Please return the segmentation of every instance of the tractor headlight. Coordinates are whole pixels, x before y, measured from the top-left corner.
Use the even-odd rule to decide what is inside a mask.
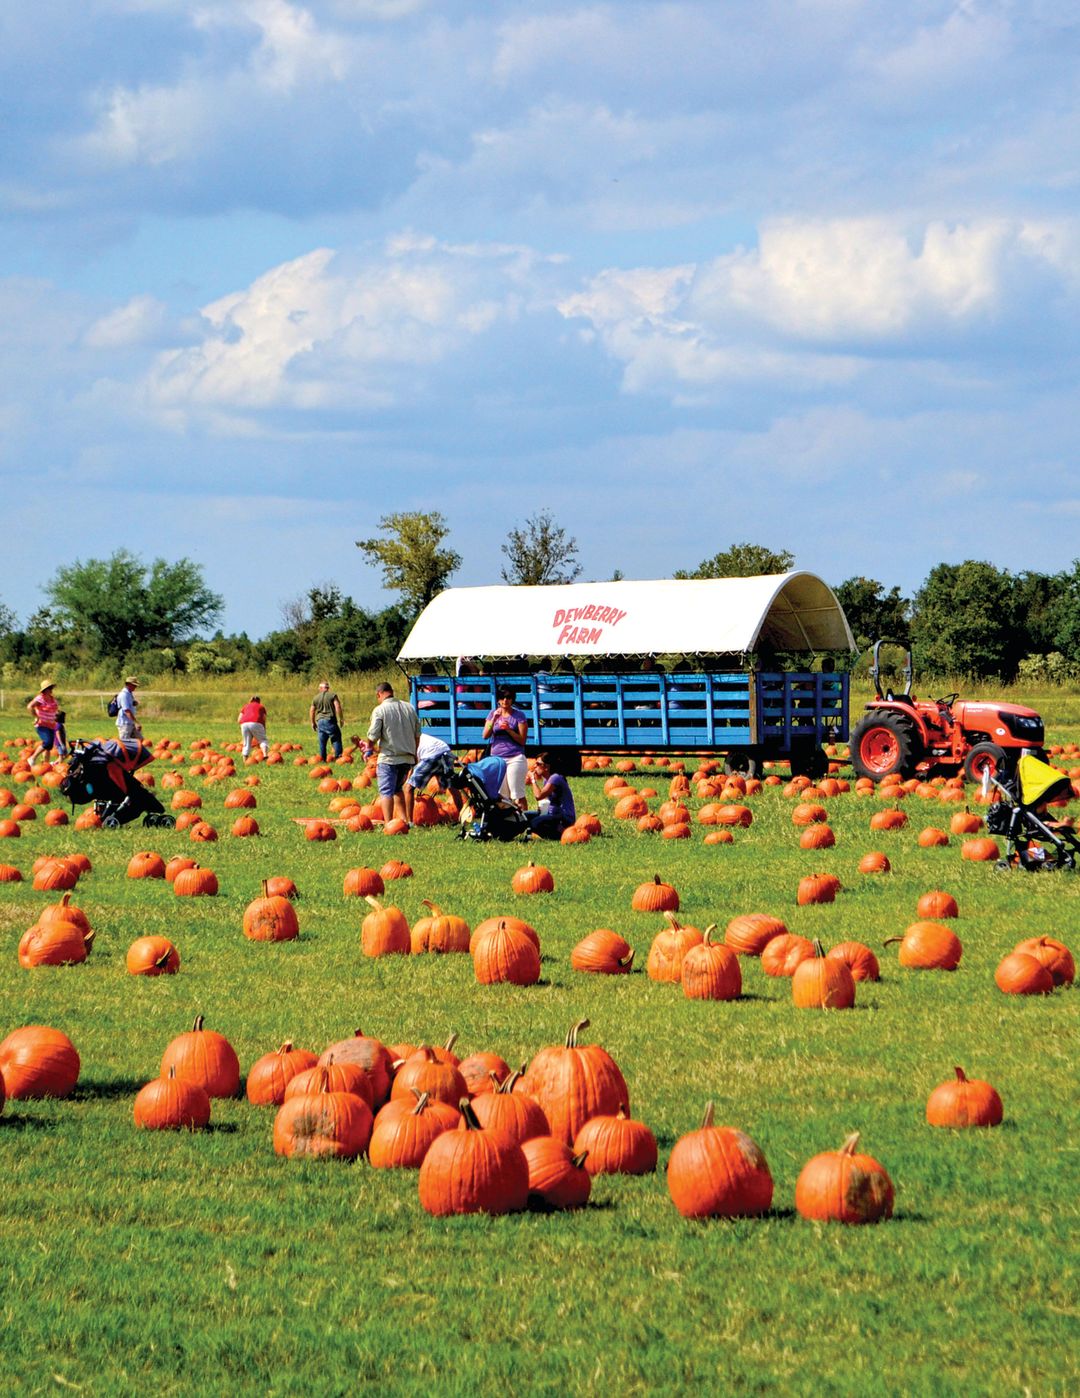
[[[1041,745],[1043,738],[1043,725],[1041,719],[1035,716],[1020,715],[1007,712],[999,712],[999,719],[1012,736],[1031,745]]]

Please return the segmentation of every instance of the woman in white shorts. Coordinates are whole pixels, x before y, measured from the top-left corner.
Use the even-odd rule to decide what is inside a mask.
[[[515,707],[516,692],[508,686],[499,686],[496,692],[497,706],[488,716],[483,729],[483,738],[490,741],[490,754],[504,759],[507,765],[505,779],[501,793],[525,811],[527,804],[525,794],[527,770],[525,751],[528,723],[526,715]]]

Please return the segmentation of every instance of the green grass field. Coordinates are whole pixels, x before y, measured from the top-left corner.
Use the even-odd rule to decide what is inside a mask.
[[[995,964],[1022,936],[1051,933],[1079,951],[1080,876],[1027,877],[960,862],[959,847],[920,851],[916,832],[956,810],[910,797],[905,831],[870,834],[875,799],[847,795],[828,802],[836,849],[804,853],[779,788],[752,797],[754,824],[729,847],[657,840],[611,819],[601,775],[574,781],[579,811],[597,811],[606,833],[586,846],[477,846],[440,827],[396,839],[369,833],[312,845],[290,817],[326,814],[327,802],[301,767],[258,768],[258,840],[230,839],[225,784],[202,792],[220,843],[196,849],[185,834],[142,829],[79,833],[32,824],[0,851],[28,877],[35,856],[84,849],[95,865],[72,896],[98,931],[91,959],[79,968],[21,970],[16,944],[49,896],[22,884],[0,886],[0,1037],[22,1023],[51,1023],[71,1035],[83,1057],[80,1084],[67,1101],[9,1102],[0,1116],[3,1346],[7,1390],[103,1393],[598,1393],[738,1389],[812,1393],[1075,1392],[1078,1384],[1077,991],[1030,1000],[1002,996],[992,983]],[[521,1063],[582,1017],[624,1070],[634,1110],[660,1141],[660,1170],[653,1178],[600,1178],[581,1213],[435,1220],[418,1206],[415,1174],[333,1162],[283,1161],[271,1149],[272,1110],[215,1101],[210,1131],[193,1135],[136,1131],[131,1099],[197,1012],[231,1039],[244,1067],[287,1038],[317,1050],[359,1027],[387,1042],[459,1039],[459,1053],[486,1047]],[[788,983],[743,960],[744,998],[732,1004],[696,1003],[644,976],[644,959],[661,919],[629,911],[632,888],[657,871],[678,887],[685,919],[700,926],[754,910],[782,916],[792,930],[833,942],[856,937],[878,950],[884,974],[847,1014],[795,1010]],[[345,870],[405,857],[416,876],[388,887],[411,922],[428,896],[471,921],[510,910],[537,926],[544,952],[542,984],[528,989],[477,986],[469,956],[366,959],[360,955],[361,904],[341,897]],[[718,1121],[746,1129],[764,1150],[776,1183],[774,1209],[765,1219],[688,1224],[671,1205],[663,1171],[674,1140],[696,1126],[710,1098]],[[857,1130],[896,1184],[895,1218],[862,1230],[807,1223],[793,1212],[794,1183],[803,1162]],[[913,922],[918,894],[938,886],[958,897],[964,957],[955,974],[903,972],[881,942]],[[994,1131],[951,1133],[924,1124],[925,1097],[957,1064],[997,1085],[1006,1122]],[[301,888],[299,941],[252,945],[240,933],[243,908],[269,873],[289,874]],[[177,899],[167,883],[123,877],[130,854],[143,848],[201,856],[220,876],[217,899]],[[569,950],[589,929],[618,929],[638,950],[634,975],[590,978],[569,969]],[[179,975],[148,980],[125,974],[127,945],[150,931],[170,936],[184,960]],[[509,877],[539,847],[557,882],[554,895],[515,898]],[[846,889],[834,906],[796,908],[798,878],[821,869],[838,873]],[[174,716],[151,724],[149,735],[233,741],[234,725]],[[876,847],[889,853],[891,875],[859,876],[858,857]],[[1080,737],[1075,700],[1055,725],[1051,703],[1051,740]],[[666,792],[667,776],[642,771],[630,780]],[[273,738],[306,741],[311,735],[276,724]]]

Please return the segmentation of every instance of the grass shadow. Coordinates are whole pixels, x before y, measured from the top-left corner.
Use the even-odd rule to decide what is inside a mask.
[[[145,1081],[136,1081],[132,1079],[117,1079],[106,1081],[80,1081],[71,1094],[70,1101],[107,1100],[125,1097],[134,1097],[141,1089],[145,1085]]]
[[[8,1131],[39,1130],[54,1130],[57,1124],[55,1120],[39,1117],[6,1112],[0,1118],[0,1132]]]

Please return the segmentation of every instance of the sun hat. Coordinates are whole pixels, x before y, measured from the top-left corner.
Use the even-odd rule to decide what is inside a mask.
[[[42,680],[39,687],[39,691],[42,692],[55,687],[55,682],[52,678],[47,678]]]
[[[124,683],[126,687],[138,686],[138,678],[133,676],[125,679]]]

